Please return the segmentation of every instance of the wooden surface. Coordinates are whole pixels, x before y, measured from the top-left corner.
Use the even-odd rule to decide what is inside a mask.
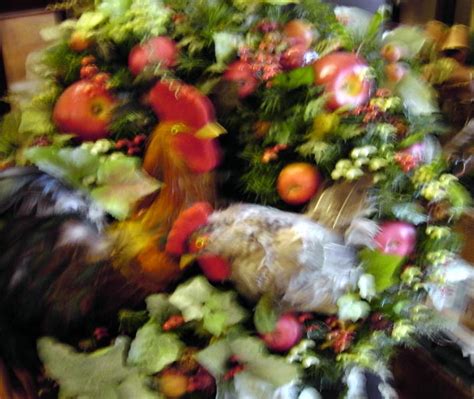
[[[26,76],[25,64],[28,54],[45,46],[40,34],[40,30],[56,23],[56,15],[51,12],[47,12],[43,10],[32,10],[32,11],[10,14],[0,14],[0,46],[1,48],[7,87],[24,80]]]

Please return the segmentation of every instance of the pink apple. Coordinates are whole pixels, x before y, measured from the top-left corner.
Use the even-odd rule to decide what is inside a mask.
[[[329,96],[327,105],[330,109],[334,110],[343,106],[351,109],[364,104],[369,100],[373,82],[368,76],[368,65],[363,59],[354,53],[344,52],[336,52],[327,55],[317,60],[313,65],[315,76],[315,83],[324,86],[326,92]]]
[[[314,38],[314,33],[313,26],[309,23],[305,21],[297,19],[295,19],[288,22],[283,28],[283,32],[292,44],[301,44],[306,50],[310,47],[312,42]]]
[[[135,75],[137,75],[143,71],[145,67],[155,64],[160,64],[166,68],[171,68],[175,66],[178,58],[178,49],[176,43],[170,38],[162,36],[152,38],[143,44],[139,44],[133,47],[129,54],[128,62],[129,70]]]
[[[384,70],[388,81],[393,83],[397,83],[405,76],[408,71],[408,69],[404,64],[400,63],[392,63],[385,66]]]
[[[262,334],[261,337],[268,348],[276,352],[285,352],[289,350],[299,342],[303,335],[303,328],[301,324],[291,312],[283,315],[278,319],[275,330],[269,333]]]
[[[259,82],[254,73],[250,65],[246,62],[238,60],[234,62],[228,66],[227,70],[223,73],[223,79],[227,81],[235,82],[238,87],[238,94],[240,98],[244,98],[254,93],[258,86]]]
[[[99,84],[89,80],[80,80],[67,88],[60,96],[55,105],[53,112],[53,121],[62,133],[69,133],[76,134],[80,141],[93,141],[109,136],[108,126],[112,116],[112,111],[117,102],[103,84]]]
[[[379,233],[375,236],[374,240],[377,248],[381,250],[383,253],[402,256],[408,256],[414,251],[416,243],[416,228],[412,225],[408,223],[399,221],[390,221],[381,224]]]

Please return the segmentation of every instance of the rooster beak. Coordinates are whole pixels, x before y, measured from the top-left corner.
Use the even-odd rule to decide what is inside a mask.
[[[179,265],[181,270],[183,270],[185,269],[189,266],[197,259],[197,255],[195,254],[183,254],[180,259],[180,263]]]
[[[226,133],[226,131],[224,127],[219,124],[215,122],[211,122],[213,123],[208,123],[205,125],[195,133],[195,137],[201,139],[214,139],[221,135],[222,134]]]

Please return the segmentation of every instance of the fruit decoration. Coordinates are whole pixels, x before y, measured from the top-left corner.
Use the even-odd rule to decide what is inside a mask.
[[[419,28],[400,27],[384,33],[385,10],[371,14],[352,8],[338,8],[316,0],[276,1],[99,0],[95,2],[69,2],[65,6],[77,6],[78,19],[53,28],[38,71],[45,71],[40,91],[1,120],[0,147],[0,187],[0,209],[12,216],[54,202],[51,225],[45,226],[31,213],[20,217],[33,219],[24,235],[32,251],[20,251],[19,263],[28,255],[43,254],[64,221],[97,226],[92,235],[78,229],[65,238],[71,253],[57,253],[64,245],[64,240],[50,250],[77,272],[58,282],[45,256],[38,256],[33,266],[54,284],[67,320],[79,307],[82,318],[72,336],[66,331],[42,330],[43,324],[34,319],[35,340],[41,335],[57,336],[71,345],[44,336],[38,340],[38,353],[47,376],[58,383],[59,395],[71,397],[212,397],[305,399],[336,392],[351,397],[361,373],[375,373],[385,389],[390,354],[394,346],[414,342],[417,336],[435,332],[440,324],[428,303],[450,278],[448,269],[459,266],[459,240],[452,227],[471,201],[441,153],[436,137],[445,131],[431,86],[450,77],[452,68],[432,60],[424,67],[432,42]],[[18,304],[21,322],[29,321],[25,306],[53,299],[35,285]],[[63,204],[56,204],[50,192],[63,183],[72,188]],[[97,289],[115,306],[97,309],[91,291]],[[87,331],[97,310],[107,309],[107,325],[99,324]],[[112,290],[117,278],[106,274],[109,265],[125,282],[122,293]],[[2,224],[2,237],[22,226],[18,219]],[[49,196],[29,207],[29,194]],[[15,263],[0,257],[1,273]],[[93,236],[94,245],[83,247],[83,235]],[[34,172],[11,167],[36,166]],[[91,280],[98,266],[100,278]]]
[[[176,44],[171,38],[161,36],[149,39],[145,43],[137,45],[130,50],[128,61],[128,66],[133,75],[137,75],[142,72],[146,67],[156,65],[165,68],[172,68],[176,65],[178,57],[178,49]]]
[[[320,178],[316,169],[310,163],[291,163],[284,167],[280,173],[277,180],[277,191],[281,198],[287,203],[291,205],[300,205],[308,202],[316,193],[320,184]]]
[[[56,102],[53,113],[53,119],[59,130],[64,133],[69,133],[76,134],[79,140],[85,141],[90,140],[96,140],[107,137],[110,134],[109,125],[111,121],[113,110],[117,104],[117,100],[113,96],[109,90],[102,84],[88,79],[83,79],[69,86],[61,95]],[[92,67],[89,65],[82,68],[87,68]]]
[[[315,37],[314,32],[315,31],[312,25],[305,21],[296,19],[288,22],[284,25],[283,29],[283,33],[289,40],[292,45],[300,45],[307,50],[311,45]]]
[[[262,335],[262,338],[266,345],[269,349],[278,352],[286,352],[297,344],[301,339],[303,335],[303,331],[301,323],[298,320],[293,314],[285,314],[280,316],[273,331]]]
[[[228,66],[227,70],[224,72],[223,77],[224,80],[235,83],[237,87],[237,91],[240,98],[244,98],[252,94],[257,88],[259,83],[257,78],[255,77],[254,72],[252,68],[247,62],[243,61],[237,61]]]
[[[414,226],[410,224],[402,222],[386,222],[380,225],[380,231],[374,239],[377,247],[386,254],[391,254],[403,256],[407,256],[411,255],[415,248],[416,242],[416,230]]]
[[[346,106],[352,108],[363,105],[368,102],[373,85],[368,73],[368,65],[363,59],[354,53],[342,52],[335,52],[318,59],[313,65],[315,76],[315,83],[324,87],[329,96],[328,105],[331,109],[335,109]]]

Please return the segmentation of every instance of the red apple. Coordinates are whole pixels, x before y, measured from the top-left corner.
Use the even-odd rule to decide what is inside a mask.
[[[291,47],[284,51],[281,57],[280,62],[283,68],[287,70],[298,68],[304,66],[305,62],[305,56],[307,52],[306,45],[298,44]]]
[[[117,102],[106,88],[102,85],[89,80],[80,80],[67,88],[60,96],[55,105],[53,112],[53,121],[62,133],[69,133],[76,134],[81,141],[93,141],[109,136],[108,125],[111,119],[112,112]]]
[[[403,256],[408,256],[414,251],[416,243],[416,228],[412,225],[408,223],[399,221],[389,221],[391,222],[386,222],[381,225],[379,233],[375,236],[374,240],[377,248],[387,254]]]
[[[277,191],[283,201],[291,205],[301,205],[307,202],[315,195],[320,183],[320,177],[315,167],[308,163],[291,163],[284,167],[280,173],[277,180]]]
[[[253,71],[251,67],[247,62],[241,61],[236,61],[229,65],[227,69],[223,75],[223,79],[227,81],[235,82],[238,87],[238,94],[240,98],[244,98],[254,93],[258,86],[259,82],[255,76]]]
[[[397,83],[404,77],[408,70],[406,66],[404,64],[400,63],[392,63],[385,66],[385,73],[388,81],[393,83]]]
[[[283,29],[283,33],[287,36],[292,44],[301,44],[306,50],[310,47],[314,38],[313,26],[309,23],[302,20],[296,19],[290,21],[285,25]]]
[[[315,76],[315,83],[325,87],[325,91],[329,94],[328,107],[333,110],[344,106],[349,108],[353,108],[365,104],[369,99],[373,82],[368,76],[368,65],[363,59],[354,53],[344,52],[335,52],[318,59],[313,65]]]
[[[303,335],[303,329],[301,324],[293,314],[289,313],[283,315],[278,319],[275,330],[269,333],[263,334],[261,336],[267,347],[272,350],[278,352],[285,352],[289,350],[299,342]]]
[[[389,44],[384,45],[381,50],[380,53],[382,57],[383,58],[390,63],[394,63],[399,61],[405,54],[405,51],[400,47],[392,43],[387,43]]]
[[[145,67],[155,64],[160,64],[166,68],[171,68],[176,65],[178,54],[178,49],[176,43],[170,38],[163,36],[159,36],[153,38],[142,44],[139,44],[133,47],[129,54],[128,63],[129,68],[133,75],[137,75],[143,71]]]

